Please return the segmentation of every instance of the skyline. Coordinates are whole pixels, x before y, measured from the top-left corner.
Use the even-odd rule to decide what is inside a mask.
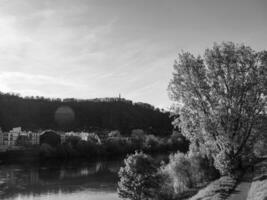
[[[251,1],[247,0],[221,1],[204,0],[200,1],[172,1],[165,2],[157,0],[135,1],[92,1],[80,0],[75,2],[70,0],[46,1],[27,0],[23,1],[16,0],[0,1],[0,91],[18,93],[24,96],[39,96],[50,97],[88,99],[106,97],[118,97],[120,93],[125,98],[138,102],[145,102],[161,108],[168,108],[171,104],[167,92],[167,87],[172,75],[174,61],[182,50],[202,55],[205,49],[212,47],[214,42],[230,41],[246,44],[256,50],[262,50],[267,49],[267,21],[267,2],[263,0]]]

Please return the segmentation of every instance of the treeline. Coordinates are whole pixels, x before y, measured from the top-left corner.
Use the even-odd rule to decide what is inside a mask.
[[[185,139],[182,135],[175,131],[171,136],[167,137],[159,137],[149,134],[146,135],[142,134],[133,134],[129,137],[125,137],[121,136],[109,137],[106,141],[100,142],[93,136],[89,136],[87,142],[76,136],[70,136],[62,143],[56,143],[55,140],[56,135],[52,135],[55,133],[50,132],[47,136],[42,142],[40,146],[40,156],[46,158],[60,158],[69,159],[79,157],[90,159],[101,158],[105,157],[108,158],[130,154],[136,151],[140,151],[148,153],[168,152],[172,152],[177,151],[185,153],[189,150],[189,141]]]
[[[133,103],[132,101],[121,98],[108,98],[84,100],[72,99],[50,99],[42,97],[21,97],[15,94],[8,94],[0,93],[0,126],[2,129],[7,131],[14,127],[21,126],[23,129],[28,130],[52,129],[60,131],[92,131],[96,129],[120,130],[122,134],[128,134],[133,129],[142,129],[151,134],[160,135],[166,135],[170,133],[172,129],[170,114],[145,103]]]

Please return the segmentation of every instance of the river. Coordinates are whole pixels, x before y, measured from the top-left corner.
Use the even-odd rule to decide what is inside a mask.
[[[119,198],[117,194],[118,170],[123,164],[123,159],[114,159],[112,160],[86,161],[87,160],[60,161],[55,161],[32,163],[8,164],[0,165],[0,199],[3,200],[76,200],[118,200]],[[167,160],[167,155],[161,155],[163,154],[155,156],[156,161]]]

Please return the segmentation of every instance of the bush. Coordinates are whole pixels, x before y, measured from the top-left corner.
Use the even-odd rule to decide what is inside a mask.
[[[108,133],[108,137],[121,137],[120,131],[118,130],[113,130],[115,131],[110,131],[112,132]]]
[[[90,133],[88,136],[88,140],[87,141],[97,144],[101,144],[102,143],[98,135],[94,133]]]
[[[137,153],[128,156],[124,161],[124,167],[120,167],[119,176],[120,180],[118,184],[118,191],[119,197],[126,199],[134,200],[151,199],[155,199],[156,197],[157,191],[159,188],[160,181],[160,177],[158,173],[158,170],[152,158],[144,153]]]
[[[129,152],[129,144],[125,138],[117,137],[113,137],[115,138],[108,138],[105,143],[105,149],[108,154],[113,155],[125,154],[125,153]]]
[[[67,137],[65,142],[71,144],[72,147],[75,148],[76,148],[77,145],[81,139],[80,137],[76,136],[69,136]]]
[[[177,132],[174,132],[170,137],[168,140],[168,145],[170,148],[170,149],[174,150],[178,150],[184,153],[186,153],[189,149],[189,142],[184,136]]]
[[[149,135],[148,135],[145,137],[144,144],[142,145],[145,150],[152,151],[158,149],[158,148],[160,145],[160,139],[157,137],[151,134]]]
[[[50,145],[46,143],[42,143],[44,144],[41,144],[40,149],[40,155],[46,157],[53,157],[51,156],[55,155],[55,149]]]
[[[165,179],[169,182],[167,185],[171,185],[173,188],[174,193],[179,193],[184,191],[192,187],[193,185],[193,181],[191,175],[190,167],[190,162],[186,155],[181,153],[177,153],[173,155],[170,155],[170,161],[167,165],[162,168],[162,172],[165,176],[169,178]]]
[[[184,192],[192,188],[196,187],[205,183],[213,179],[219,175],[217,170],[212,165],[210,160],[206,157],[196,153],[194,154],[189,154],[177,153],[170,156],[170,160],[168,164],[161,167],[161,172],[163,177],[165,181],[164,185],[164,191],[173,191],[174,195]],[[168,186],[168,189],[165,187]]]
[[[95,156],[93,155],[98,155],[98,151],[99,147],[97,146],[100,146],[96,143],[89,140],[87,141],[82,141],[81,139],[77,145],[77,149],[80,153],[82,155],[86,157]]]

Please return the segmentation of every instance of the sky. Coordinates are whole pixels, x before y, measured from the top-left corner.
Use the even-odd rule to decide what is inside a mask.
[[[181,51],[188,51],[196,55],[203,55],[204,49],[212,47],[214,42],[232,41],[236,43],[243,43],[250,46],[257,51],[267,49],[267,0],[261,0],[159,0],[38,0],[0,0],[0,91],[18,93],[22,96],[37,96],[87,99],[105,97],[116,97],[120,95],[135,102],[146,102],[158,107],[168,109],[172,103],[169,99],[167,89],[172,74],[174,61]]]

